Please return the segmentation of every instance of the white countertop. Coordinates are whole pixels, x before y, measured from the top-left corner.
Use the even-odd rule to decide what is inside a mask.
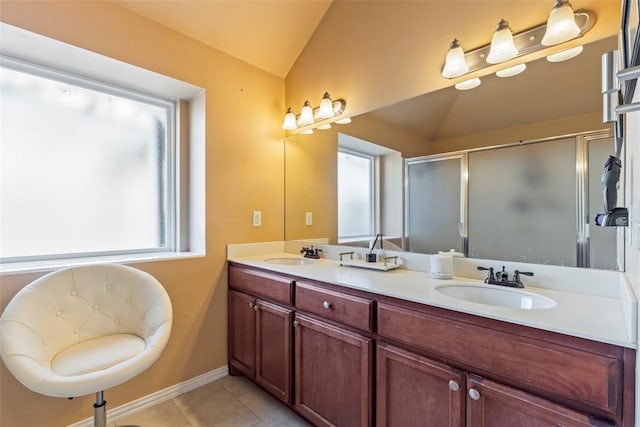
[[[228,260],[245,265],[327,283],[470,314],[617,345],[630,348],[636,348],[632,322],[624,313],[623,306],[625,302],[616,297],[580,293],[526,286],[525,290],[553,299],[557,303],[556,307],[545,309],[521,309],[500,307],[469,302],[444,295],[436,290],[436,286],[454,282],[459,283],[482,284],[482,281],[455,276],[450,280],[435,279],[425,272],[400,269],[385,272],[375,271],[339,265],[337,261],[326,259],[313,260],[309,265],[277,265],[264,261],[269,258],[282,257],[300,258],[300,256],[282,252],[245,256],[230,255]]]

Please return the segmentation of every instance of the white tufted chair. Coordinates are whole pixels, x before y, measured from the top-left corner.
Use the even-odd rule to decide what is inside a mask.
[[[103,390],[125,382],[144,371],[157,360],[168,341],[172,324],[172,307],[167,293],[160,283],[151,275],[131,267],[112,264],[101,264],[59,270],[41,277],[19,291],[7,306],[0,318],[0,356],[9,370],[24,386],[37,393],[57,397],[72,397],[95,393],[94,426],[106,426],[106,403],[103,399]]]

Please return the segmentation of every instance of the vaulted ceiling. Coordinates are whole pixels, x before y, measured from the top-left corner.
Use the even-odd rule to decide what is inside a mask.
[[[112,0],[116,3],[154,21],[280,77],[285,77],[331,4],[332,0],[164,0],[160,1],[138,0]]]

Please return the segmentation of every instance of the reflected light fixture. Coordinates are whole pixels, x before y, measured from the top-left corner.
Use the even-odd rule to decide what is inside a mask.
[[[454,39],[451,43],[446,58],[445,64],[442,72],[442,76],[448,78],[453,78],[461,76],[467,73],[469,69],[465,59],[464,52],[458,39]]]
[[[499,77],[505,78],[506,77],[511,77],[519,74],[526,70],[526,64],[522,63],[524,64],[520,64],[501,70],[497,71],[496,74]]]
[[[486,59],[486,63],[495,64],[505,62],[517,56],[518,50],[515,45],[512,32],[509,26],[508,21],[501,19],[493,35],[489,53]]]
[[[550,46],[562,43],[577,37],[581,31],[580,27],[576,24],[574,12],[571,5],[568,0],[556,0],[547,21],[546,31],[541,43],[545,46]]]
[[[552,45],[556,45],[582,36],[594,26],[597,17],[594,12],[582,9],[574,12],[568,0],[555,0],[547,22],[520,32],[513,35],[507,21],[502,19],[498,25],[492,37],[491,43],[466,52],[462,49],[460,41],[456,39],[452,42],[447,53],[445,63],[441,71],[442,77],[449,79],[459,78],[479,70],[545,49]],[[569,59],[581,52],[581,46],[549,56],[547,60],[554,62]],[[496,73],[503,77],[515,75],[525,70],[527,66],[521,67],[508,67]],[[464,81],[461,86],[467,88],[471,84]]]
[[[568,60],[573,58],[579,55],[583,50],[583,46],[576,46],[578,47],[571,48],[554,54],[548,55],[546,59],[550,62],[560,62]]]
[[[314,123],[314,118],[313,109],[307,99],[304,103],[297,121],[297,126],[300,127],[312,124]]]
[[[346,117],[340,117],[344,112],[346,108],[346,101],[341,98],[332,100],[328,92],[325,92],[321,100],[319,107],[313,108],[308,100],[305,101],[303,106],[299,115],[296,115],[291,108],[287,109],[282,126],[283,129],[291,131],[298,131],[303,134],[312,134],[314,128],[323,129],[329,129],[332,123],[345,124],[350,122],[350,118]]]
[[[459,90],[469,90],[479,86],[481,84],[481,80],[478,78],[473,78],[468,80],[455,84],[455,88]]]

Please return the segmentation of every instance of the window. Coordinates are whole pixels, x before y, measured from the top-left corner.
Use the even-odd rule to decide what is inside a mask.
[[[34,271],[96,261],[121,262],[204,255],[205,98],[204,89],[165,76],[11,26],[0,22],[0,36],[6,42],[0,45],[0,236],[0,272]]]
[[[0,70],[0,95],[2,99],[0,141],[0,253],[3,260],[107,252],[172,250],[174,246],[171,177],[174,107],[172,103],[143,97],[73,78],[64,81],[51,78],[43,68],[37,76],[19,66],[12,70],[5,64]]]
[[[374,164],[375,156],[339,149],[338,154],[338,235],[339,241],[354,240],[371,237],[375,234],[374,230],[375,222]]]

